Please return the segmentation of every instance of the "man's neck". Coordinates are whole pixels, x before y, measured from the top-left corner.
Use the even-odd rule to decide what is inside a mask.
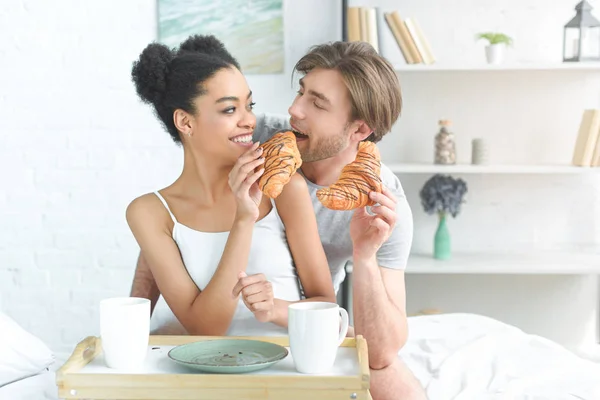
[[[329,186],[337,181],[344,166],[354,161],[357,154],[357,145],[352,144],[347,148],[335,156],[318,161],[303,163],[301,167],[302,174],[311,182],[319,186]]]

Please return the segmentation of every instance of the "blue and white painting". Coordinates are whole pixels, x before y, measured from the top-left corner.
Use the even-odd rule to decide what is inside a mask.
[[[227,49],[238,61],[244,74],[259,74],[280,73],[284,70],[283,0],[158,0],[158,29],[159,41],[170,47],[176,47],[191,35],[198,34],[212,34],[224,43]]]

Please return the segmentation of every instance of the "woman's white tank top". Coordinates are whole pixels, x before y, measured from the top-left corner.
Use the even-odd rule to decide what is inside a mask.
[[[272,284],[275,298],[290,301],[300,301],[300,287],[293,259],[286,239],[285,228],[274,203],[272,209],[264,218],[255,223],[246,271],[248,275],[263,273]],[[200,290],[204,290],[216,271],[227,241],[229,232],[220,232],[212,233],[196,231],[178,222],[165,200],[159,192],[155,192],[168,211],[174,223],[172,236],[178,247],[185,266],[190,276]],[[262,336],[287,335],[287,329],[272,323],[262,323],[256,320],[252,313],[240,299],[226,335],[233,336]],[[187,332],[177,319],[161,295],[154,309],[150,324],[151,334],[187,334]]]

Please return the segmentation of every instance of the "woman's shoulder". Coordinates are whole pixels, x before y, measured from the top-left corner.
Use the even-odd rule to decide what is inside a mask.
[[[284,186],[282,191],[278,199],[285,201],[295,199],[299,195],[304,193],[308,194],[308,187],[305,179],[300,173],[296,172],[291,177],[288,183]]]
[[[291,178],[289,182],[285,185],[280,195],[275,200],[275,205],[280,216],[285,220],[287,215],[296,213],[300,209],[307,207],[312,208],[312,202],[306,181],[302,175],[297,172],[291,176]]]
[[[144,225],[153,224],[160,224],[171,220],[168,210],[159,197],[156,192],[150,192],[137,197],[130,202],[126,209],[126,218],[129,223],[144,223]]]
[[[151,192],[149,193],[143,194],[133,199],[128,205],[127,210],[138,213],[143,212],[154,210],[161,204],[159,199],[155,192]]]

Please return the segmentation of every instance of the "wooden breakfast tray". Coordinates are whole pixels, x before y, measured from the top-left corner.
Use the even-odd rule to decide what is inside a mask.
[[[189,399],[236,400],[278,399],[285,400],[326,400],[371,399],[369,392],[370,375],[366,340],[360,335],[355,338],[347,338],[338,350],[336,361],[331,371],[325,374],[309,375],[298,373],[295,369],[291,353],[283,360],[267,369],[245,374],[207,374],[184,367],[167,358],[168,351],[175,346],[192,342],[225,338],[200,336],[150,336],[148,353],[144,368],[138,371],[123,371],[107,368],[104,363],[100,338],[91,335],[79,343],[68,360],[57,372],[56,381],[61,399],[126,400],[132,399],[143,400],[185,400]],[[289,337],[234,337],[240,339],[261,340],[289,347]]]

